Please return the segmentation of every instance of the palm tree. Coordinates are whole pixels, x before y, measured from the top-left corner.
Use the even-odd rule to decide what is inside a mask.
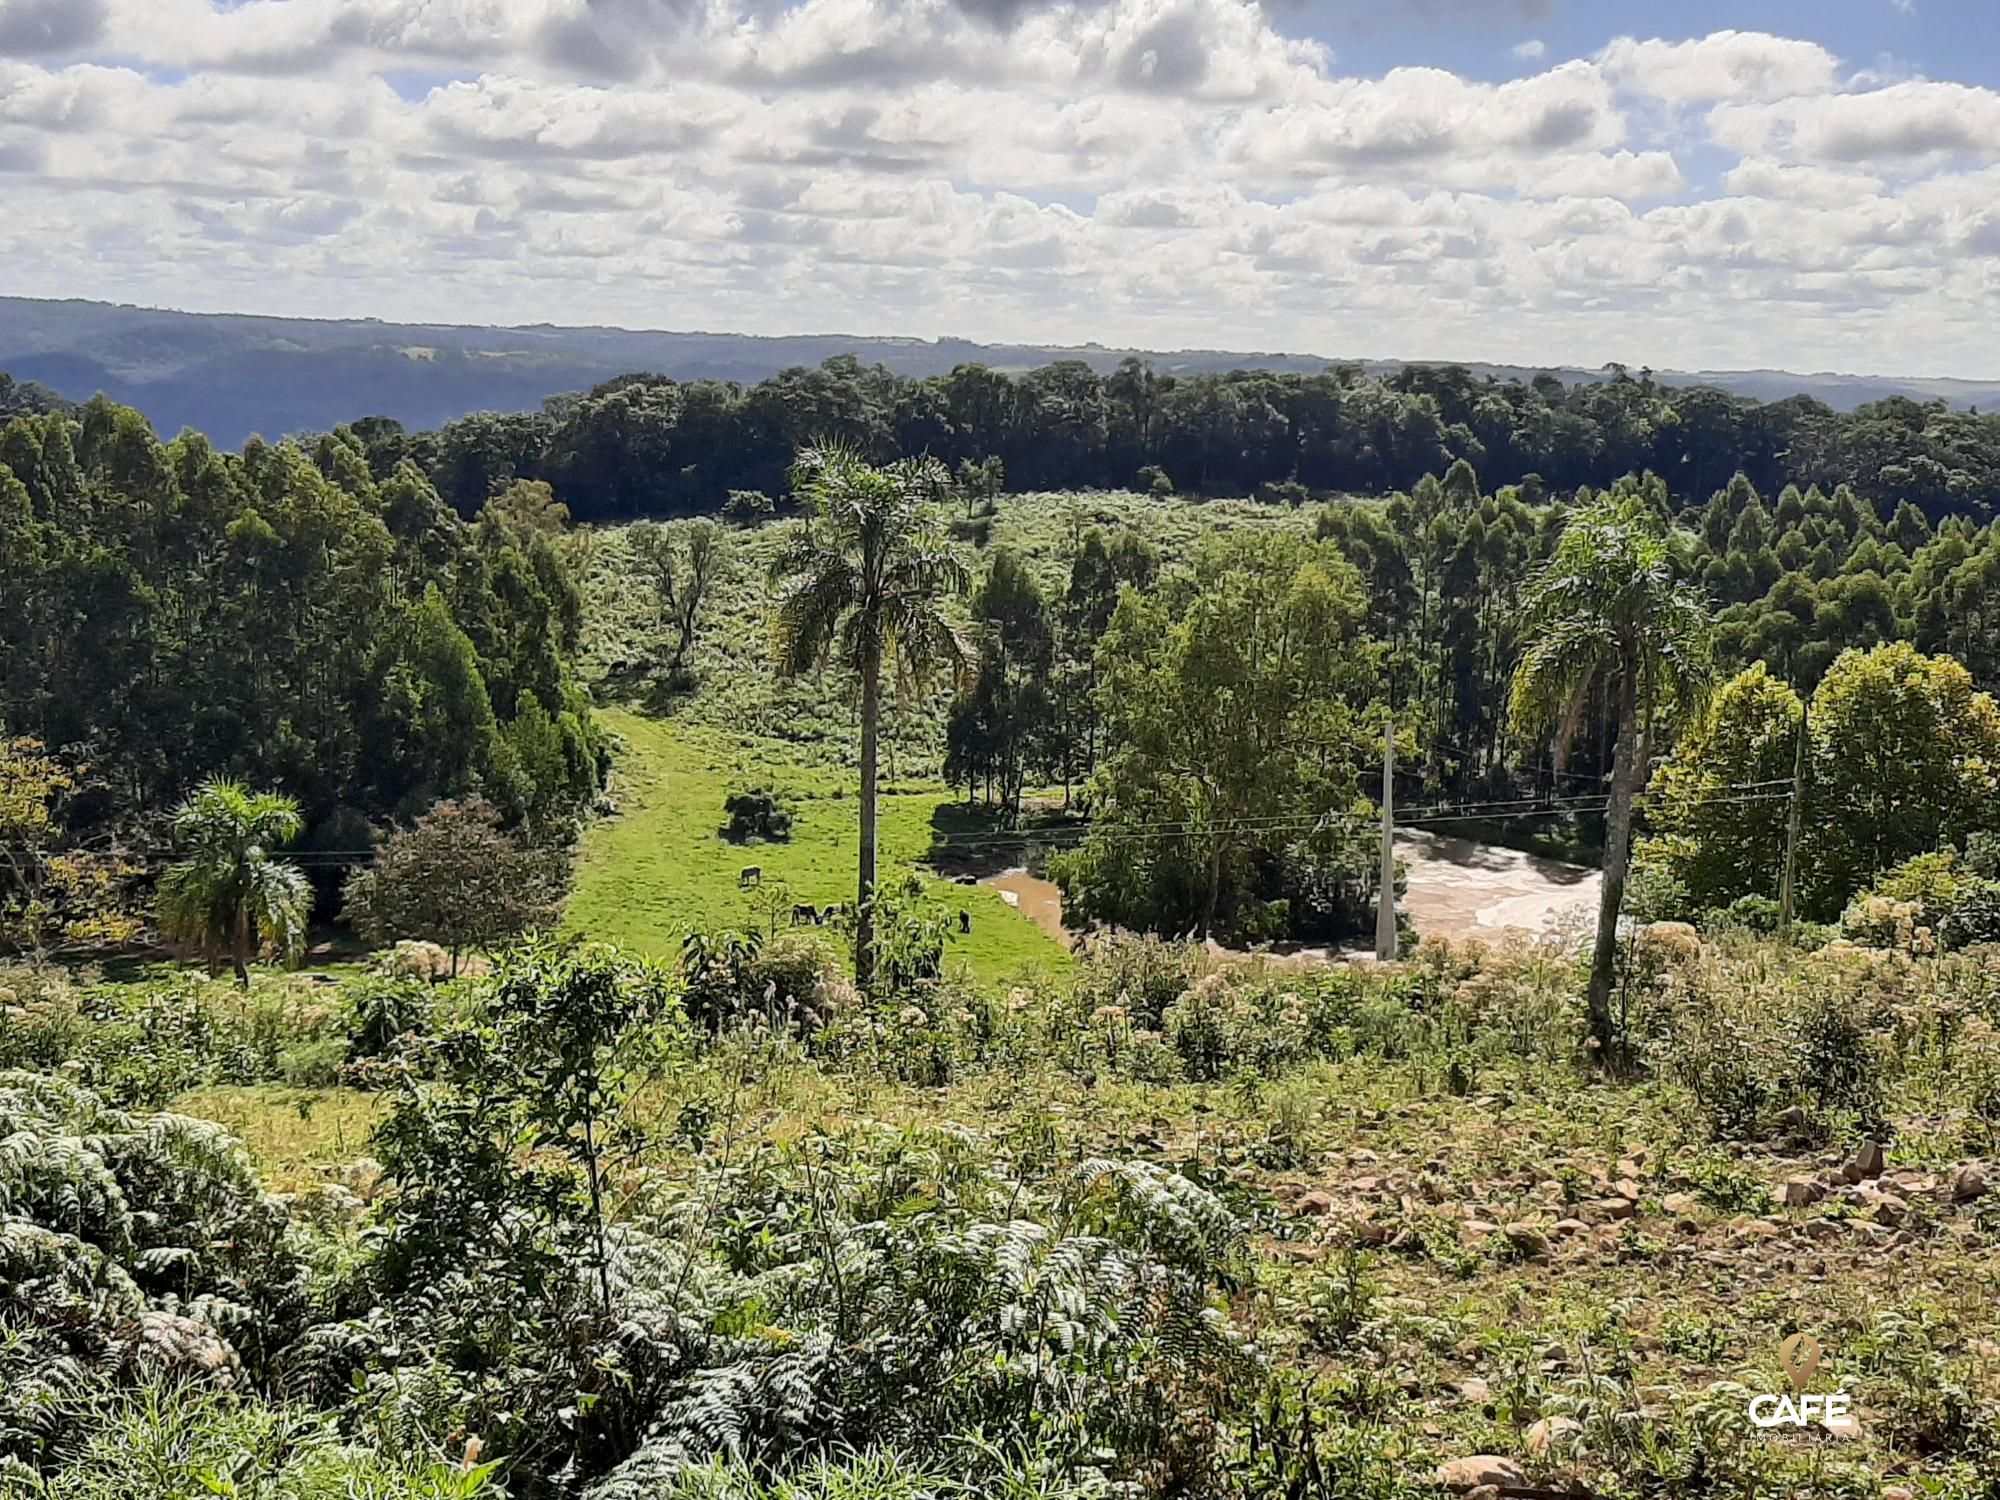
[[[197,946],[215,974],[220,956],[227,953],[240,985],[249,985],[248,957],[266,947],[287,963],[303,954],[313,892],[298,867],[272,859],[269,851],[295,840],[304,825],[296,801],[280,794],[252,792],[240,781],[216,778],[203,783],[175,813],[172,824],[176,841],[188,854],[161,878],[157,901],[159,924],[170,938]]]
[[[877,756],[883,666],[892,662],[900,688],[910,690],[942,666],[962,671],[970,649],[939,604],[969,591],[969,572],[936,528],[931,502],[948,485],[948,475],[934,459],[905,460],[878,468],[842,446],[812,446],[800,451],[792,477],[793,492],[806,509],[806,523],[777,558],[773,571],[783,582],[774,622],[778,667],[784,675],[802,674],[833,660],[857,674],[860,686],[860,842],[856,944],[856,977],[865,988],[873,979],[877,825]]]
[[[1617,730],[1607,822],[1604,876],[1587,1002],[1589,1026],[1601,1060],[1610,1061],[1614,1041],[1610,1003],[1616,963],[1617,928],[1629,865],[1633,801],[1648,777],[1651,736],[1660,724],[1680,720],[1698,710],[1709,688],[1708,611],[1700,593],[1679,581],[1658,515],[1638,494],[1602,497],[1571,517],[1552,555],[1531,582],[1524,612],[1524,650],[1512,682],[1511,715],[1517,726],[1534,735],[1553,728],[1559,763],[1595,692],[1601,688],[1615,697]]]

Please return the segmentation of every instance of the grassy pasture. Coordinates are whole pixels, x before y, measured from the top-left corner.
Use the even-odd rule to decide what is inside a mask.
[[[859,806],[841,772],[795,755],[760,737],[613,710],[604,719],[622,741],[615,791],[620,813],[593,825],[584,841],[565,921],[570,929],[655,957],[671,957],[688,931],[768,930],[781,884],[789,898],[778,903],[777,930],[787,927],[792,902],[823,906],[855,899]],[[969,912],[973,931],[954,935],[946,959],[984,984],[1063,969],[1071,962],[1067,952],[992,890],[928,876],[929,892],[954,912]],[[890,781],[881,799],[881,867],[884,880],[913,867],[952,820],[954,796],[936,783]],[[761,783],[791,800],[796,814],[790,841],[735,846],[718,835],[727,793]],[[739,884],[740,871],[755,864],[763,871],[763,890]]]

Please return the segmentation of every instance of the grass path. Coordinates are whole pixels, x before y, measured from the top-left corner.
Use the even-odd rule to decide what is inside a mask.
[[[566,927],[653,956],[672,956],[688,930],[748,930],[766,923],[752,891],[738,886],[742,867],[760,865],[766,884],[785,883],[792,901],[822,906],[853,899],[858,845],[858,804],[847,777],[803,761],[784,743],[654,719],[606,708],[601,721],[623,741],[613,782],[620,813],[593,823],[583,838]],[[970,935],[954,935],[946,960],[985,984],[1069,965],[1068,952],[989,888],[961,886],[930,876],[926,885],[954,914],[963,908],[973,917]],[[895,786],[880,797],[880,865],[883,879],[912,868],[932,845],[934,814],[953,799],[941,785]],[[795,811],[793,838],[787,843],[735,846],[717,836],[728,792],[762,784],[790,799]]]

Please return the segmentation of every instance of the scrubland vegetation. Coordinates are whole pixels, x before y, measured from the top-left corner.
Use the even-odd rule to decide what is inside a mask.
[[[1983,957],[1840,948],[1810,954],[1741,936],[1639,948],[1619,999],[1645,1076],[1604,1082],[1577,1072],[1579,968],[1559,952],[1425,946],[1395,970],[1280,970],[1148,940],[1111,943],[1064,981],[997,992],[954,981],[863,1001],[815,938],[783,939],[740,963],[678,974],[597,953],[518,955],[493,977],[442,984],[357,976],[335,988],[261,975],[248,994],[191,977],[135,985],[13,975],[7,1079],[8,1470],[25,1494],[198,1493],[209,1478],[261,1494],[517,1494],[680,1495],[1174,1492],[1423,1495],[1439,1462],[1490,1454],[1612,1494],[1874,1495],[1898,1475],[1981,1496],[1994,1466],[1993,1222],[1979,1165],[1995,1152],[1996,983]],[[1743,1401],[1776,1385],[1776,1341],[1810,1329],[1862,1412],[1858,1438],[1751,1429]],[[1838,1170],[1870,1139],[1890,1141],[1888,1170],[1849,1186]],[[256,1155],[190,1114],[152,1112],[169,1103],[235,1121]]]
[[[14,419],[0,441],[0,1493],[30,1497],[436,1497],[1287,1496],[1369,1500],[1530,1483],[1622,1497],[1993,1497],[2000,1466],[2000,1346],[1993,1342],[2000,1174],[2000,725],[1985,587],[2000,535],[1927,491],[1897,506],[1895,466],[1764,500],[1747,477],[1483,486],[1438,392],[1345,383],[1439,420],[1439,458],[1387,499],[1308,493],[1305,468],[1260,500],[1189,501],[1164,471],[1143,492],[1007,495],[1011,463],[877,465],[867,451],[811,454],[792,496],[737,495],[723,515],[578,529],[564,507],[594,490],[561,466],[484,468],[467,504],[462,432],[418,439],[374,424],[230,456],[187,434],[166,446],[110,404]],[[1601,928],[1452,944],[1411,931],[1391,964],[1300,959],[1373,930],[1378,757],[1388,724],[1416,820],[1603,853],[1610,904]],[[1785,1388],[1776,1346],[1800,1330],[1825,1348],[1814,1388],[1854,1394],[1854,1430],[1751,1426],[1749,1395]],[[974,879],[1020,864],[1051,875],[1086,942],[1074,953]],[[667,473],[643,421],[603,424],[596,455],[629,476]],[[695,391],[639,381],[550,413],[567,423],[616,400],[690,402]],[[1577,399],[1647,410],[1641,381]],[[681,492],[590,511],[684,508]]]

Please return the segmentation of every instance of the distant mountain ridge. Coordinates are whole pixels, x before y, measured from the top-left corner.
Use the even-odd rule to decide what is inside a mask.
[[[535,410],[545,398],[637,372],[754,383],[782,369],[846,355],[911,376],[942,374],[964,362],[1017,371],[1072,358],[1106,373],[1131,356],[1165,373],[1196,373],[1248,368],[1311,373],[1337,362],[1385,373],[1409,364],[1460,364],[1478,375],[1527,380],[1546,372],[1568,383],[1603,378],[1605,371],[1568,366],[1534,367],[1475,361],[1408,361],[1283,353],[978,343],[970,340],[834,335],[771,336],[542,325],[491,327],[193,313],[98,302],[0,297],[0,370],[79,401],[101,391],[144,412],[165,436],[191,425],[233,448],[255,433],[274,438],[372,415],[388,415],[413,428],[431,428],[471,412]],[[1653,373],[1666,384],[1711,385],[1765,401],[1806,393],[1841,411],[1895,395],[1986,408],[2000,403],[2000,382],[1757,370]]]

